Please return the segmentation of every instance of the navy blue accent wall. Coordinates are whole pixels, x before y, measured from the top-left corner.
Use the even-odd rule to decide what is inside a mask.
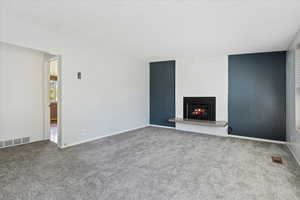
[[[160,62],[154,62],[150,63],[150,124],[157,125],[175,127],[175,124],[171,122],[168,122],[168,119],[175,117],[175,61],[164,61]]]
[[[271,52],[267,53],[262,53],[238,55],[233,55],[229,56],[229,91],[228,108],[229,114],[228,118],[229,126],[229,134],[266,139],[285,141],[285,123],[286,95],[285,90],[286,78],[286,52]]]

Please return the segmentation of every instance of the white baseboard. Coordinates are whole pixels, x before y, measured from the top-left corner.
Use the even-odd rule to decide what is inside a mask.
[[[293,156],[299,166],[300,166],[300,161],[297,157],[295,153],[291,147],[290,148],[290,144],[287,143],[287,146],[289,150]]]
[[[94,138],[85,140],[78,142],[70,144],[60,147],[62,149],[77,145],[85,143],[90,142],[103,138],[111,136],[116,135],[127,132],[143,128],[150,126],[151,127],[155,127],[169,129],[176,130],[176,128],[174,127],[162,126],[158,125],[148,124],[149,125],[145,125],[137,127],[130,129],[117,132]],[[286,144],[299,164],[300,166],[300,162],[299,161],[292,150],[286,142],[273,140],[263,139],[249,137],[243,136],[232,135],[228,135],[228,137],[251,140],[258,141],[273,143],[282,144]],[[219,136],[221,135],[217,135],[215,136]],[[206,133],[201,133],[204,134]],[[225,136],[220,136],[223,137]]]
[[[121,134],[127,132],[132,131],[143,128],[147,127],[149,125],[145,125],[141,126],[130,129],[117,132],[116,132],[109,134],[97,137],[89,139],[74,143],[59,147],[59,148],[63,149],[77,145],[90,142],[103,138],[115,135]]]
[[[164,128],[169,129],[173,129],[173,130],[177,128],[173,127],[165,126],[158,125],[148,124],[148,126],[153,127]]]
[[[207,133],[191,131],[186,130],[176,129],[176,127],[172,127],[164,126],[150,124],[147,126],[162,128],[177,130],[181,131],[185,131],[189,132],[202,134],[207,135],[212,135],[222,137],[230,137],[242,139],[257,141],[272,143],[281,144],[287,144],[286,142],[282,141],[272,140],[256,138],[243,136],[232,135],[228,134],[224,135],[219,134]]]
[[[238,138],[240,139],[244,139],[258,141],[273,143],[280,144],[287,144],[286,142],[282,141],[273,140],[265,139],[256,138],[243,136],[232,135],[228,134],[228,137]]]

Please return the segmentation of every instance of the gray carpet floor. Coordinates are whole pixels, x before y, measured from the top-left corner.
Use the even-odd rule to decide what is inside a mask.
[[[232,200],[300,200],[300,169],[287,148],[283,145],[252,141],[233,138],[227,138],[196,134],[161,128],[148,127],[141,129],[121,134],[61,150],[57,149],[55,145],[49,142],[39,142],[27,145],[3,149],[0,150],[0,200],[74,200],[92,200],[96,199],[111,200],[211,200],[219,199]],[[271,162],[271,156],[275,154],[283,157],[283,165]]]

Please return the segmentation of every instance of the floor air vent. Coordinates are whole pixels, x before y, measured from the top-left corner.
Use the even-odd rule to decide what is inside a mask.
[[[22,138],[18,138],[10,140],[0,141],[0,148],[8,147],[13,146],[19,145],[21,144],[25,144],[30,142],[30,137],[26,137]]]
[[[281,156],[273,156],[271,157],[273,162],[275,163],[282,164],[283,163],[282,160]]]

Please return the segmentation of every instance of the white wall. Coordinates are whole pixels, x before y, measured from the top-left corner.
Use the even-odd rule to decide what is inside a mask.
[[[183,96],[216,96],[216,121],[227,121],[228,117],[228,55],[223,56],[208,57],[204,56],[185,58],[180,58],[176,59],[176,117],[183,117]]]
[[[183,117],[183,97],[194,96],[216,96],[216,121],[228,121],[228,57],[229,56],[225,55],[211,57],[207,56],[190,57],[178,58],[176,60],[176,117],[181,118]],[[195,132],[218,135],[224,136],[227,135],[227,127],[211,127],[192,125],[188,124],[176,123],[176,129]]]
[[[0,42],[0,141],[4,140],[27,137],[31,137],[31,141],[35,141],[42,140],[44,132],[43,126],[44,118],[44,84],[43,80],[44,72],[44,54],[41,52],[6,44]]]
[[[141,60],[118,53],[117,49],[114,49],[92,40],[87,37],[75,36],[71,33],[67,33],[60,31],[59,27],[55,30],[47,30],[47,27],[37,26],[27,22],[23,22],[21,18],[10,17],[6,16],[2,21],[0,32],[0,41],[4,41],[10,43],[37,49],[54,54],[58,54],[62,56],[62,67],[61,71],[62,79],[62,110],[62,144],[66,146],[86,140],[142,126],[148,124],[148,105],[147,103],[149,98],[147,78],[148,63]],[[76,74],[78,71],[82,72],[82,80],[76,80]]]
[[[297,45],[300,44],[300,32],[299,32],[290,46],[287,56],[286,77],[287,81],[286,88],[286,135],[287,133],[286,139],[288,143],[290,148],[298,160],[299,162],[300,160],[300,131],[296,129],[296,99],[300,99],[300,95],[297,96],[295,90],[295,50]],[[297,118],[299,118],[298,115]]]
[[[82,56],[80,52],[70,55],[66,51],[62,56],[62,90],[63,144],[67,145],[85,140],[102,136],[117,132],[139,127],[148,124],[147,108],[146,104],[148,96],[146,85],[146,65],[142,62],[115,55],[102,55],[96,51],[90,50],[85,52]],[[76,71],[82,72],[82,79],[77,81],[76,77]]]

